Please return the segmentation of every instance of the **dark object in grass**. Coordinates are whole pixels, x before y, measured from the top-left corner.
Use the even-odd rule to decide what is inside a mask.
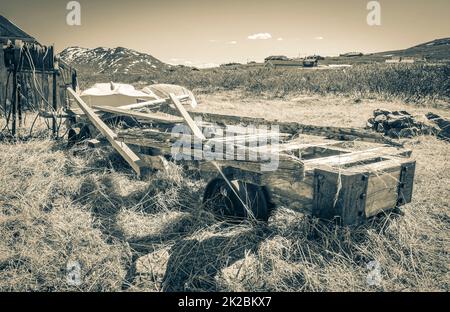
[[[446,140],[450,140],[450,121],[439,116],[433,113],[430,112],[426,114],[427,119],[435,123],[440,129],[441,130],[437,133],[438,137]]]

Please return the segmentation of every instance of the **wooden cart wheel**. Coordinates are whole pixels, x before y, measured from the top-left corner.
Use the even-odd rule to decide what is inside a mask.
[[[263,190],[260,186],[235,180],[231,181],[235,192],[230,187],[228,183],[223,178],[217,178],[208,183],[205,191],[203,201],[206,208],[214,212],[214,213],[219,219],[228,220],[249,220],[268,221],[269,215],[269,205]],[[247,211],[249,210],[252,212],[253,216]],[[240,197],[236,196],[237,193]],[[248,209],[245,208],[246,205]]]

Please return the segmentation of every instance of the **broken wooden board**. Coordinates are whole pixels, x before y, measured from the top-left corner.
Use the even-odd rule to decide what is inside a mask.
[[[133,117],[139,120],[147,120],[154,121],[159,123],[172,124],[182,123],[183,119],[179,117],[168,114],[157,112],[159,113],[147,113],[137,112],[125,109],[118,108],[106,106],[94,106],[92,107],[102,112],[106,112],[121,116],[126,116]]]
[[[327,137],[331,139],[346,140],[352,141],[354,140],[358,140],[370,142],[388,144],[394,146],[402,147],[402,144],[391,139],[384,137],[383,135],[362,129],[325,126],[309,125],[296,122],[283,122],[276,120],[270,120],[262,118],[257,118],[242,116],[225,115],[199,112],[190,112],[192,116],[201,117],[202,120],[206,122],[214,122],[220,124],[256,125],[278,126],[280,131],[285,133],[298,134],[300,133]]]
[[[393,147],[378,147],[367,150],[360,151],[356,151],[349,153],[345,153],[329,157],[318,158],[306,160],[304,161],[305,163],[306,170],[319,167],[323,167],[325,168],[329,167],[340,168],[344,169],[350,165],[357,164],[355,165],[361,164],[362,165],[369,162],[377,162],[386,158],[394,156],[400,156],[409,157],[411,154],[411,150],[402,149],[398,149]]]
[[[129,140],[136,141],[140,141],[139,145],[152,147],[152,145],[155,141],[166,142],[168,144],[181,141],[195,143],[195,137],[191,135],[180,132],[164,132],[160,130],[152,128],[140,129],[142,128],[129,128],[131,129],[119,130],[117,133],[118,137],[125,141]],[[201,143],[204,145],[223,144],[250,145],[254,145],[256,148],[256,144],[265,146],[273,141],[277,142],[279,140],[287,140],[290,136],[289,134],[281,133],[272,133],[249,134],[226,136],[225,137],[219,136],[213,137],[206,139]]]
[[[202,140],[206,140],[206,139],[202,132],[196,124],[189,114],[175,95],[171,93],[170,98],[172,102],[175,106],[191,130],[194,135],[198,138]]]
[[[106,138],[121,156],[124,158],[137,174],[139,176],[143,175],[148,169],[148,167],[128,146],[124,143],[117,140],[117,135],[101,120],[89,106],[85,103],[73,89],[68,88],[69,93],[72,95],[76,102],[86,115],[92,123]]]
[[[123,106],[119,106],[118,108],[123,109],[137,109],[149,107],[156,108],[163,104],[167,104],[166,103],[171,100],[168,98],[166,99],[160,99],[149,101],[124,105]],[[180,95],[182,96],[177,96],[177,99],[181,101],[189,99],[190,95]]]
[[[68,88],[69,93],[73,96],[81,110],[86,114],[88,118],[91,122],[104,136],[113,140],[115,140],[117,137],[116,133],[115,133],[102,121],[100,117],[96,115],[94,111],[83,101],[77,93],[70,88]]]

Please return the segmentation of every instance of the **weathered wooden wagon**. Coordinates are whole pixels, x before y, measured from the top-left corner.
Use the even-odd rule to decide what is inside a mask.
[[[303,125],[295,122],[281,123],[263,119],[188,112],[182,103],[186,96],[176,96],[172,93],[168,98],[120,107],[98,106],[89,107],[76,92],[68,89],[77,105],[68,110],[73,139],[97,131],[113,146],[140,176],[152,170],[165,170],[169,161],[173,161],[199,173],[208,182],[204,194],[204,204],[222,217],[253,218],[267,222],[271,210],[280,205],[328,220],[334,220],[346,225],[363,223],[370,217],[411,202],[416,161],[410,158],[411,152],[382,136],[359,129]],[[217,135],[228,125],[254,126],[275,124],[279,127],[276,145],[266,141],[262,145],[259,134],[235,133],[231,144],[229,138]],[[253,159],[230,157],[222,159],[206,160],[194,155],[204,156],[205,148],[221,142],[242,151],[256,155]],[[108,125],[108,119],[130,117],[125,127],[114,128]],[[193,142],[191,150],[174,153],[174,146],[181,141]],[[277,170],[263,170],[262,165],[267,164],[273,155],[277,156]],[[184,124],[189,128],[190,134],[182,134],[172,130],[174,126]],[[213,133],[209,139],[205,137],[204,133]],[[146,112],[135,111],[145,107]],[[77,128],[84,128],[81,134]]]

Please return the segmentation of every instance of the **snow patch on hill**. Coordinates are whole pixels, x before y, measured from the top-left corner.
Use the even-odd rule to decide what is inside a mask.
[[[61,59],[78,69],[86,70],[92,73],[114,73],[125,73],[142,74],[160,72],[164,72],[169,69],[171,65],[166,64],[150,55],[133,50],[121,47],[113,48],[107,48],[101,47],[93,49],[78,47],[69,47],[62,51],[60,54]]]

